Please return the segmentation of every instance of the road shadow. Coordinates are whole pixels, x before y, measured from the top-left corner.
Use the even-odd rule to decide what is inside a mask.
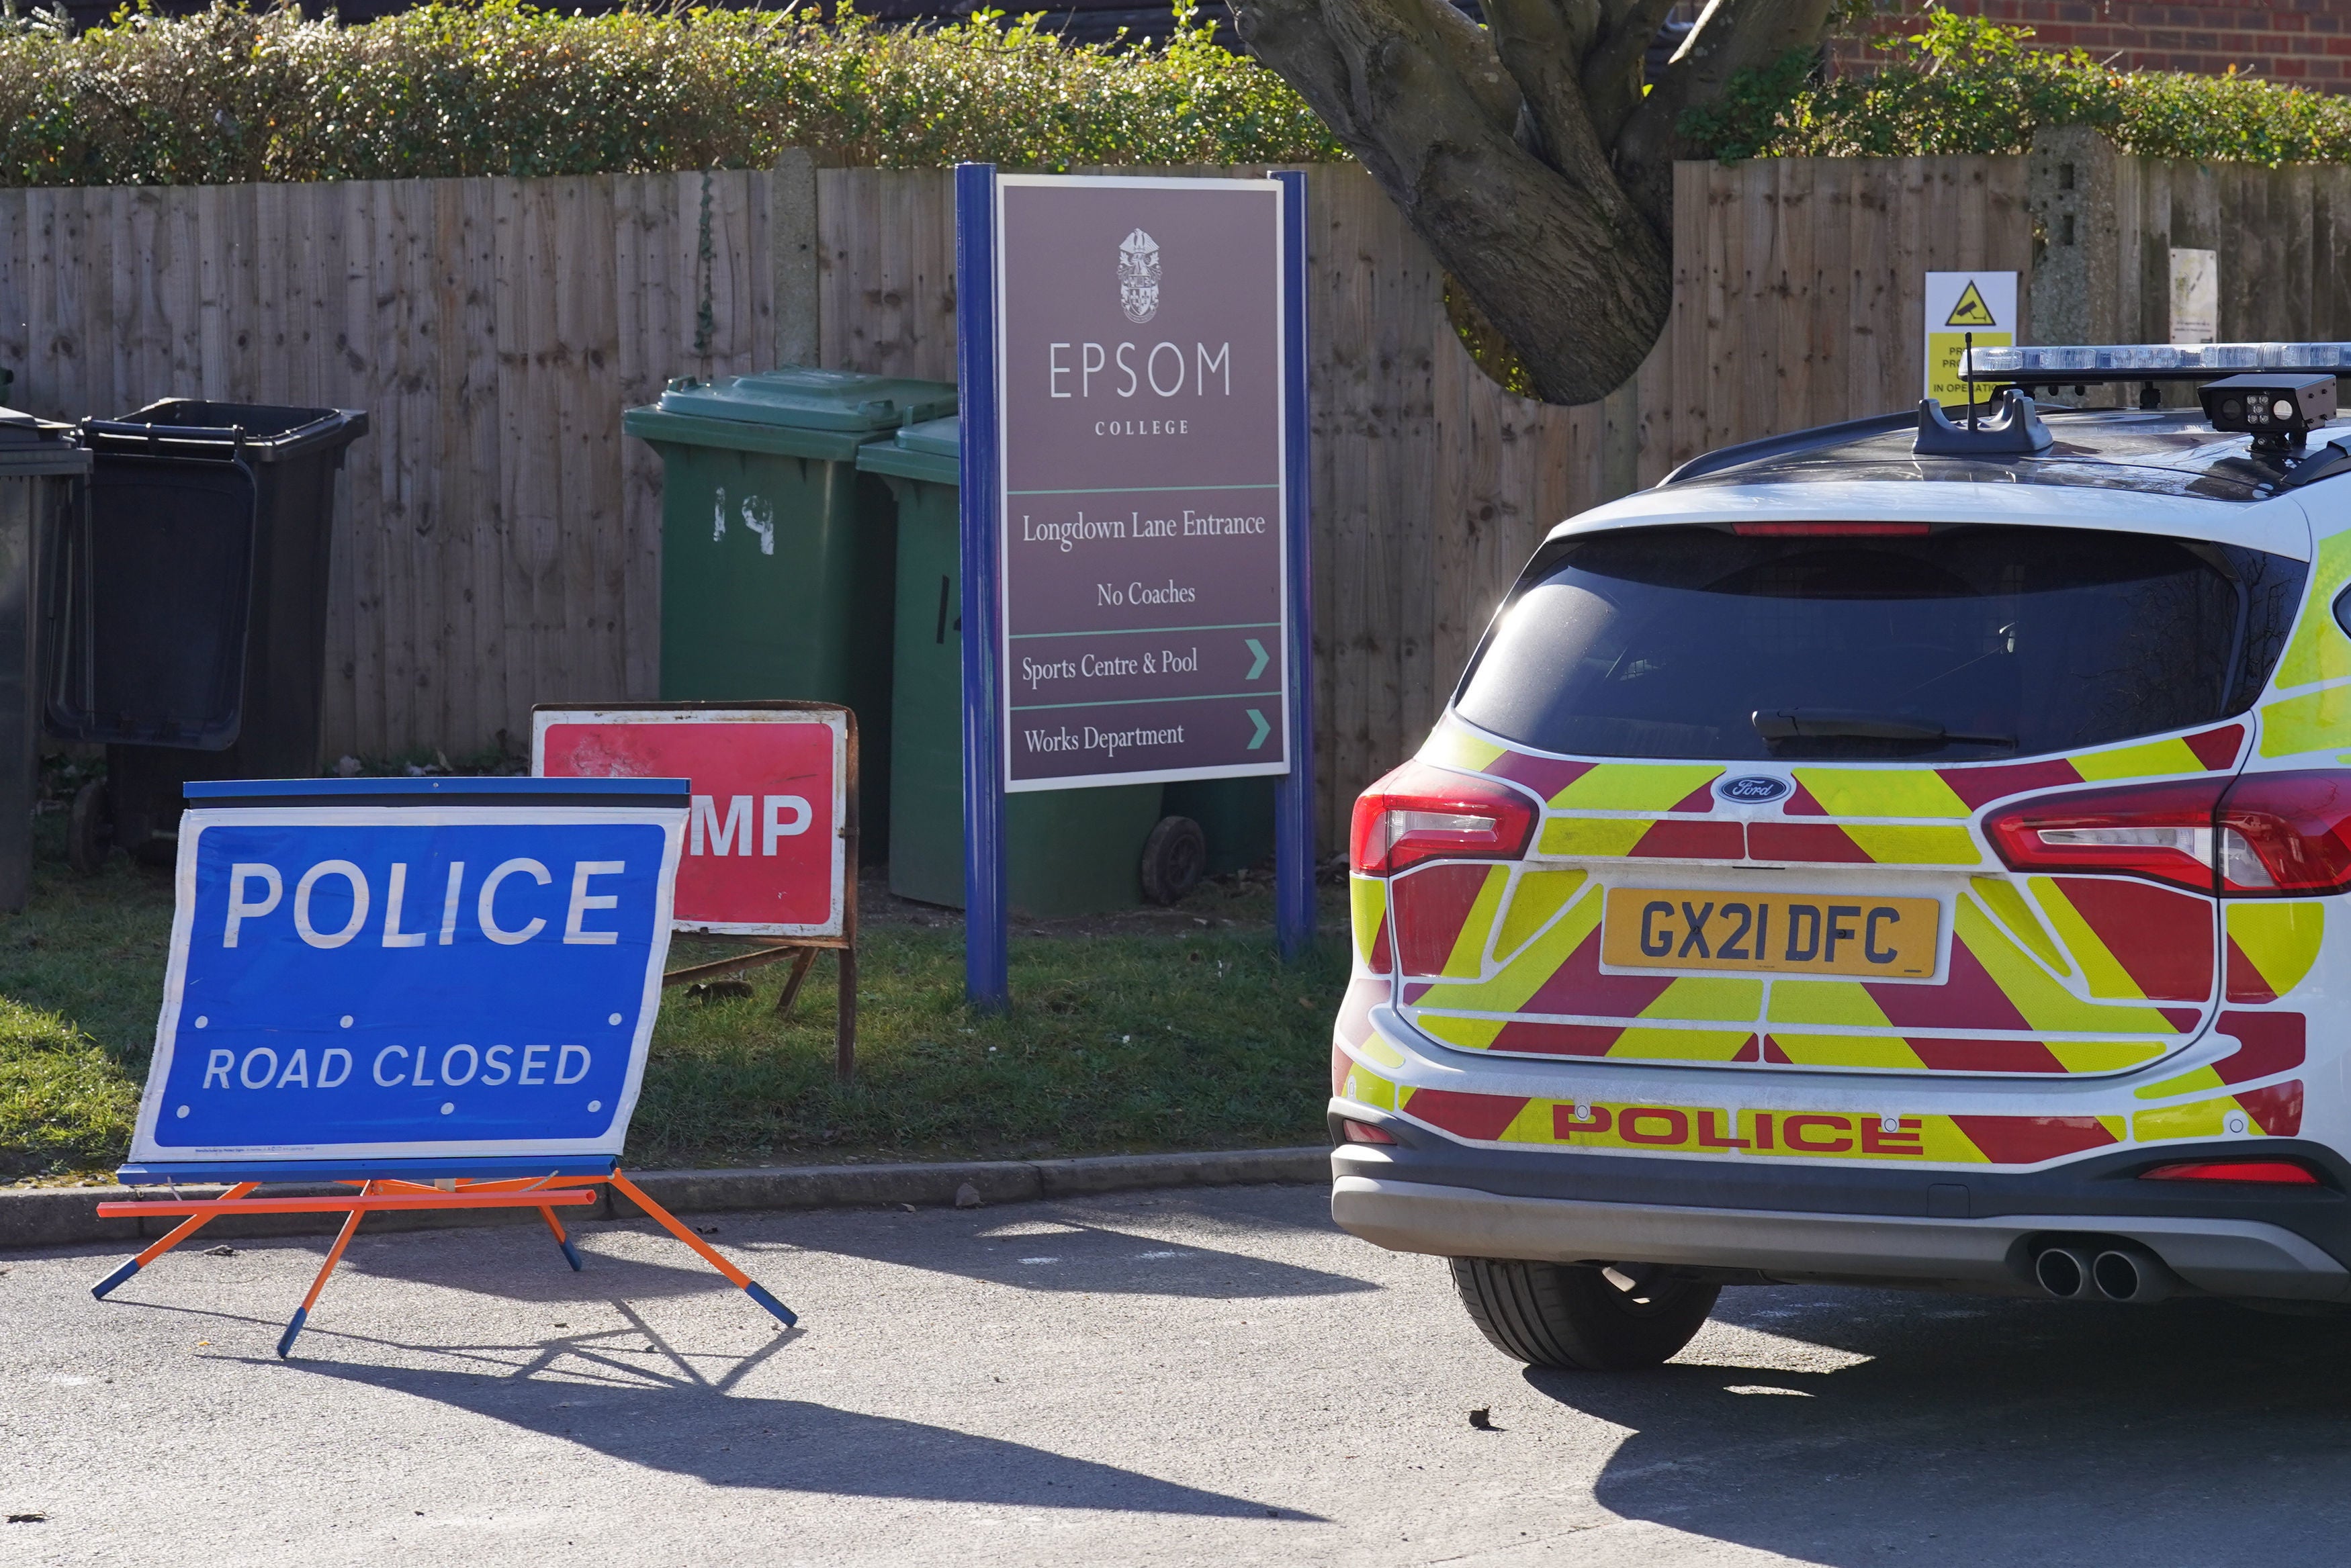
[[[563,1337],[528,1347],[485,1345],[434,1352],[475,1362],[486,1370],[440,1369],[329,1361],[254,1364],[403,1393],[643,1467],[697,1479],[714,1486],[836,1496],[1127,1511],[1209,1517],[1315,1519],[1311,1515],[1010,1441],[914,1421],[854,1413],[804,1400],[746,1396],[733,1391],[745,1376],[799,1336],[787,1333],[712,1377],[623,1307],[632,1328]],[[631,1355],[620,1340],[646,1341],[649,1353]],[[522,1366],[512,1360],[517,1347],[528,1353]]]
[[[2132,1308],[1856,1291],[1773,1289],[1727,1292],[1717,1319],[1800,1343],[1741,1357],[1733,1340],[1701,1338],[1684,1356],[1719,1361],[1613,1376],[1529,1370],[1525,1381],[1544,1398],[1632,1429],[1597,1480],[1596,1500],[1618,1515],[1834,1568],[1888,1561],[1977,1568],[1991,1564],[2314,1563],[2341,1560],[2351,1496],[2351,1321],[2271,1315],[2208,1301]],[[1870,1359],[1832,1370],[1782,1370],[1789,1362],[1833,1365],[1854,1355]]]
[[[1325,1194],[1318,1188],[1302,1199],[1293,1190],[1243,1196],[1227,1190],[1210,1209],[1171,1199],[1150,1204],[1039,1202],[966,1212],[872,1213],[828,1217],[826,1225],[797,1227],[789,1239],[797,1248],[948,1274],[1030,1291],[1235,1300],[1340,1295],[1378,1290],[1370,1281],[1190,1239],[1173,1239],[1142,1229],[1176,1218],[1207,1222],[1184,1227],[1192,1232],[1275,1241],[1330,1229]]]

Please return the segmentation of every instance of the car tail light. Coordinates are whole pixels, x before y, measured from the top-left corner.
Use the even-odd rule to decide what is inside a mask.
[[[1511,859],[1524,853],[1538,813],[1531,798],[1495,781],[1411,762],[1371,785],[1355,802],[1351,836],[1352,865],[1356,873],[1384,877],[1426,860],[1440,858]]]
[[[2005,863],[2015,870],[2140,876],[2210,894],[2215,890],[2213,856],[2214,817],[2226,781],[2214,780],[2135,786],[2032,798],[1988,814],[1984,831]],[[2231,860],[2252,861],[2250,852],[2237,848]]]
[[[2230,839],[2248,846],[2252,864],[2241,878],[2233,867],[2223,885],[2224,892],[2305,896],[2337,893],[2351,888],[2351,772],[2300,771],[2240,775],[2220,804],[2216,822]]]
[[[2188,781],[2037,797],[1988,814],[1984,828],[2010,867],[2027,871],[2139,876],[2225,897],[2307,897],[2351,890],[2351,772],[2300,771],[2242,775],[2236,779]]]
[[[2318,1177],[2308,1168],[2298,1163],[2279,1160],[2179,1162],[2159,1166],[2141,1173],[2139,1180],[2213,1181],[2262,1184],[2298,1185],[2322,1185]]]
[[[1392,1134],[1375,1126],[1343,1117],[1341,1124],[1343,1137],[1347,1142],[1362,1144],[1394,1145],[1398,1141]]]

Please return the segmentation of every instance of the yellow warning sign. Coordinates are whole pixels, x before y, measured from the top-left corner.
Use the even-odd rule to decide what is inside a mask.
[[[1974,280],[1970,278],[1944,324],[1949,327],[1991,327],[2001,325],[1991,309],[1986,303]]]
[[[1970,338],[1978,348],[2008,348],[2016,343],[2018,274],[2011,272],[1929,272],[1925,275],[1924,320],[1925,393],[1951,408],[1968,403],[1977,391],[1960,379],[1960,361]]]

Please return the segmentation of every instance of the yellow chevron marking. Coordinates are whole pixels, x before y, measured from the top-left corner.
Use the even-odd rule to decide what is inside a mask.
[[[1498,1142],[1549,1145],[1556,1142],[1551,1103],[1538,1099],[1531,1099],[1499,1134]]]
[[[1539,844],[1540,852],[1548,855],[1605,857],[1621,857],[1626,856],[1654,824],[1648,819],[1552,817],[1545,820]]]
[[[1399,1108],[1395,1085],[1357,1062],[1351,1065],[1343,1087],[1343,1097],[1366,1105],[1383,1108]]]
[[[1646,1019],[1752,1023],[1758,1016],[1762,1002],[1763,981],[1739,977],[1687,977],[1674,980],[1661,994],[1639,1014]]]
[[[2074,754],[2068,758],[2085,781],[2118,780],[2167,774],[2203,773],[2209,770],[2184,740],[2176,737],[2112,750]]]
[[[1771,1022],[1889,1028],[1893,1025],[1860,982],[1845,981],[1778,980],[1772,983],[1768,1017]]]
[[[1358,965],[1368,971],[1371,965],[1378,928],[1387,910],[1387,882],[1383,878],[1352,876],[1350,881],[1351,923]]]
[[[2043,1043],[2069,1074],[2097,1074],[2121,1071],[2163,1056],[2168,1047],[2164,1044],[2154,1042],[2076,1041],[2054,1040]]]
[[[2055,940],[2014,883],[1999,877],[1974,877],[1969,885],[1979,899],[2008,928],[2009,931],[2060,975],[2071,974],[2072,969]]]
[[[2277,757],[2342,746],[2351,739],[2351,685],[2336,685],[2266,704],[2258,710],[2261,732],[2259,749],[2263,757]]]
[[[1519,950],[1588,880],[1588,873],[1581,869],[1521,871],[1511,891],[1495,942],[1496,958],[1505,960]]]
[[[1486,980],[1469,983],[1439,985],[1425,997],[1426,1006],[1499,1013],[1519,1012],[1600,922],[1603,900],[1595,895],[1579,898],[1561,918]]]
[[[2146,1001],[2145,994],[2052,878],[2038,877],[2029,879],[2032,893],[2063,942],[2079,964],[2088,991],[2095,997],[2129,1001]]]
[[[1506,749],[1475,734],[1447,719],[1437,724],[1417,753],[1418,760],[1436,765],[1480,772],[1503,754]]]
[[[2171,1037],[2175,1032],[2159,1012],[2151,1008],[2085,1002],[2068,992],[1997,929],[1971,898],[1961,898],[1956,906],[1955,934],[1970,947],[1991,977],[2033,1030],[2108,1033],[2136,1033]]]
[[[2346,581],[2351,579],[2351,529],[2321,540],[2309,580],[2312,589],[2304,616],[2274,674],[2274,684],[2282,690],[2351,676],[2351,645],[2326,608]]]
[[[2187,1073],[2134,1091],[2134,1098],[2155,1099],[2169,1098],[2184,1094],[2208,1091],[2223,1087],[2224,1084],[2213,1066],[2206,1064]]]
[[[1432,1015],[1423,1012],[1416,1015],[1414,1021],[1420,1029],[1439,1041],[1464,1049],[1487,1050],[1509,1020],[1499,1018],[1465,1018]]]
[[[2140,1142],[2221,1136],[2226,1132],[2226,1116],[2240,1108],[2234,1097],[2224,1097],[2137,1113],[2132,1118],[2133,1135]],[[2248,1127],[2256,1125],[2249,1116]]]
[[[1403,1052],[1378,1033],[1377,1030],[1368,1031],[1364,1040],[1353,1044],[1353,1049],[1372,1060],[1375,1064],[1394,1070],[1405,1067],[1406,1059]]]
[[[1439,972],[1444,978],[1478,979],[1484,973],[1484,952],[1510,882],[1510,867],[1497,865],[1489,869]]]
[[[1792,1035],[1774,1031],[1771,1039],[1796,1064],[1807,1066],[1865,1067],[1921,1070],[1926,1064],[1902,1038],[1836,1035]]]
[[[1552,797],[1551,806],[1562,810],[1667,811],[1726,771],[1719,766],[1698,764],[1657,764],[1613,763],[1598,764]]]
[[[1915,865],[1979,865],[1983,858],[1968,829],[1955,826],[1892,826],[1846,822],[1839,825],[1874,861],[1883,864]]]
[[[1751,1030],[1721,1031],[1667,1029],[1629,1027],[1608,1049],[1607,1055],[1612,1058],[1726,1062],[1732,1060],[1752,1036]]]
[[[1797,768],[1794,776],[1831,816],[1849,816],[1965,819],[1971,815],[1970,808],[1930,769],[1846,769]]]
[[[2227,935],[2259,972],[2273,992],[2281,997],[2293,990],[2308,974],[2319,951],[2324,930],[2325,905],[2317,901],[2279,902],[2231,902],[2227,912]]]

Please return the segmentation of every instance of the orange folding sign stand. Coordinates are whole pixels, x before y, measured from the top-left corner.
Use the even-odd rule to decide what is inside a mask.
[[[154,1055],[120,1180],[172,1196],[99,1204],[104,1218],[177,1217],[176,1226],[92,1288],[100,1300],[221,1215],[340,1214],[340,1231],[277,1347],[287,1357],[361,1221],[371,1212],[536,1209],[575,1271],[583,1263],[557,1211],[594,1204],[599,1186],[627,1199],[788,1327],[791,1311],[669,1213],[618,1168],[661,1000],[678,870],[686,849],[690,787],[684,777],[212,781],[191,784],[178,839],[175,915]],[[779,841],[813,811],[779,789],[772,815]],[[257,1196],[263,1183],[322,1183],[340,1192]],[[181,1197],[195,1182],[227,1184],[220,1197]]]
[[[591,1205],[595,1183],[608,1183],[789,1328],[798,1323],[795,1314],[675,1218],[616,1168],[606,1174],[495,1179],[453,1179],[447,1187],[390,1177],[337,1182],[358,1189],[355,1195],[252,1198],[259,1181],[239,1181],[219,1198],[101,1202],[96,1212],[104,1219],[186,1215],[181,1223],[92,1287],[92,1295],[100,1301],[158,1258],[188,1240],[211,1220],[225,1214],[344,1213],[347,1217],[317,1275],[277,1345],[277,1355],[286,1359],[365,1214],[381,1211],[537,1208],[573,1271],[583,1270],[583,1261],[555,1211],[557,1208]]]

